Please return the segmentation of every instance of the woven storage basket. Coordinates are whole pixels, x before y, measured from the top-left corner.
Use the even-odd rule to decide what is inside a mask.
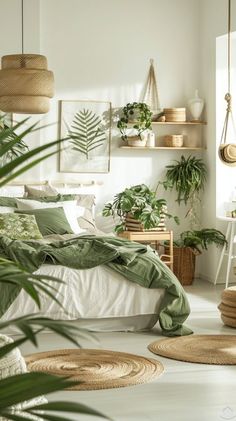
[[[193,283],[195,270],[196,255],[192,249],[188,247],[174,247],[173,250],[173,256],[174,260],[173,265],[173,271],[176,276],[181,284],[184,285],[190,285]],[[165,247],[165,254],[170,254],[169,247]]]
[[[165,135],[164,138],[165,146],[170,147],[182,147],[183,145],[183,135]]]
[[[145,229],[142,223],[136,219],[134,218],[132,214],[128,213],[126,216],[125,221],[125,227],[126,231],[143,231],[141,232],[148,231],[166,231],[165,219],[166,219],[165,215],[163,214],[160,219],[160,222],[157,227],[149,229]]]
[[[181,122],[186,121],[186,108],[164,108],[164,110],[163,110],[165,118],[167,122]]]

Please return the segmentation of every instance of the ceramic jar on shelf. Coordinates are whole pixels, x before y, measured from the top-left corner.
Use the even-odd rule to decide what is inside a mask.
[[[204,103],[203,99],[200,98],[198,94],[198,90],[195,90],[195,94],[194,98],[190,99],[188,102],[189,110],[193,119],[193,121],[200,121],[200,118],[204,107]]]

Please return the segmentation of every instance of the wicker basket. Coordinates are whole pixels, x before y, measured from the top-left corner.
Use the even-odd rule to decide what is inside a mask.
[[[173,250],[174,261],[173,268],[174,273],[182,285],[190,285],[193,283],[195,270],[196,253],[190,248],[188,247],[174,247]],[[165,247],[165,254],[170,254],[169,247]]]
[[[165,135],[164,138],[165,146],[170,147],[182,147],[183,145],[183,135]]]
[[[128,213],[125,218],[125,230],[128,231],[143,231],[141,232],[150,231],[166,231],[165,218],[166,220],[165,214],[161,215],[160,221],[157,227],[152,228],[148,229],[145,229],[142,223],[138,220],[134,218],[132,214]]]
[[[163,110],[166,121],[167,122],[182,122],[186,121],[186,108],[164,108],[164,110]]]

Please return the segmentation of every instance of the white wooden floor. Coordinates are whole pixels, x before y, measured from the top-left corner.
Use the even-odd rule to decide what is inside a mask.
[[[51,396],[50,399],[70,400],[86,404],[110,416],[116,421],[205,421],[236,420],[236,366],[215,366],[186,363],[170,360],[156,356],[163,364],[165,368],[164,374],[153,383],[117,389],[82,392],[60,392]],[[217,308],[220,299],[220,293],[224,287],[223,285],[215,287],[211,284],[199,281],[192,286],[186,288],[191,304],[192,312],[187,324],[197,333],[209,334],[213,333],[236,334],[236,330],[223,326]],[[99,344],[84,339],[81,343],[83,347],[92,348],[101,348],[138,354],[154,358],[156,357],[148,351],[147,345],[161,335],[157,329],[151,332],[139,333],[96,333]],[[69,343],[51,334],[41,335],[40,350],[46,350],[72,347]],[[84,421],[101,421],[101,418],[86,416],[76,416],[72,419]],[[27,345],[22,349],[25,354],[32,352],[32,347]]]

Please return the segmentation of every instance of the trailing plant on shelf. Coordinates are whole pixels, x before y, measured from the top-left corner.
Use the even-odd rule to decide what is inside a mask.
[[[80,403],[59,401],[32,405],[29,401],[42,395],[66,389],[74,384],[69,380],[44,373],[31,372],[0,379],[0,418],[15,421],[36,420],[49,421],[73,421],[67,415],[63,416],[64,412],[99,416],[105,418],[102,414]],[[49,329],[54,332],[69,340],[78,346],[78,336],[88,335],[86,332],[73,326],[69,323],[59,321],[33,314],[10,320],[0,323],[0,330],[13,326],[17,327],[21,334],[19,339],[0,347],[0,359],[4,358],[13,350],[27,341],[31,342],[34,346],[38,346],[37,336],[45,329]],[[19,290],[23,289],[35,302],[40,310],[41,304],[41,293],[48,296],[62,307],[55,295],[56,285],[64,282],[49,276],[32,274],[23,267],[14,262],[4,258],[4,251],[0,252],[0,289],[7,285],[10,293],[12,286],[16,286]],[[31,168],[43,160],[56,154],[63,138],[43,145],[31,150],[26,150],[19,156],[12,155],[12,160],[0,168],[0,187],[4,186],[13,179]],[[0,141],[2,145],[0,149],[0,158],[9,153],[21,143],[28,135],[37,129],[37,124],[34,124],[22,131],[22,126],[27,123],[28,118],[12,127],[3,127],[0,133]],[[24,409],[18,406],[24,402]],[[47,282],[54,280],[54,285]],[[14,134],[21,130],[20,134]],[[2,307],[4,302],[2,298]]]
[[[132,128],[135,130],[135,134],[141,139],[142,133],[151,128],[152,118],[152,113],[148,105],[144,103],[140,102],[132,102],[134,103],[129,103],[124,107],[122,108],[120,117],[117,123],[117,126],[120,131],[121,136],[124,141],[128,139],[128,126],[130,129],[133,122]]]
[[[198,219],[197,208],[200,203],[200,193],[204,188],[207,172],[206,166],[203,160],[190,155],[187,159],[182,155],[179,161],[175,160],[175,164],[169,165],[166,166],[167,170],[165,176],[165,181],[158,183],[163,185],[166,190],[176,190],[177,194],[176,200],[179,204],[183,203],[185,204],[190,203],[190,208],[185,216],[190,216],[191,226],[195,228],[198,224]]]
[[[124,231],[126,226],[126,218],[129,216],[143,224],[143,228],[148,230],[157,227],[160,222],[163,215],[169,218],[174,218],[177,224],[179,222],[178,218],[166,212],[167,204],[165,199],[158,199],[155,192],[151,190],[144,184],[139,184],[126,189],[120,193],[116,194],[113,201],[106,204],[103,210],[103,216],[107,217],[108,216],[119,217],[120,223],[115,226],[115,231],[119,233]]]

